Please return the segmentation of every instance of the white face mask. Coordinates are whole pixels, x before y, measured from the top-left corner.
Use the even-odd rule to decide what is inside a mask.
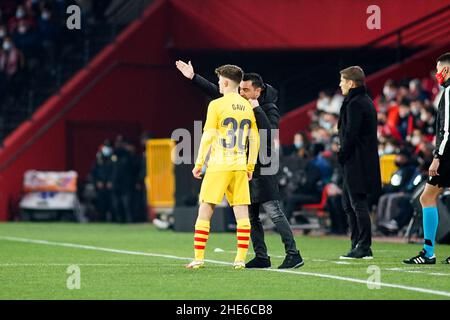
[[[3,49],[7,51],[8,51],[10,50],[12,46],[10,42],[4,42],[3,45]]]
[[[19,28],[18,26],[18,32],[21,34],[25,34],[27,30],[28,29],[24,26],[20,26]]]
[[[25,11],[20,9],[16,11],[16,17],[19,19],[23,18],[25,15]]]
[[[423,113],[422,113],[420,117],[421,121],[426,122],[428,121],[428,117],[427,114]]]
[[[46,12],[43,12],[41,16],[42,19],[46,21],[50,19],[50,13]]]
[[[414,146],[417,146],[421,141],[421,137],[417,136],[413,136],[411,140],[411,144]]]
[[[391,145],[386,145],[385,150],[384,148],[384,153],[386,154],[390,154],[394,153],[394,149],[395,150],[393,146]]]

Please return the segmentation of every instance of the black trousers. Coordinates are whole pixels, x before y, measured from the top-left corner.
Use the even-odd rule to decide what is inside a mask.
[[[249,208],[249,215],[251,226],[251,238],[256,257],[267,259],[268,257],[267,248],[264,239],[264,233],[263,226],[259,217],[260,206],[262,206],[275,225],[281,237],[283,243],[284,243],[286,255],[293,255],[298,254],[298,252],[292,231],[286,217],[281,209],[280,202],[277,200],[273,200],[268,202],[251,204]]]
[[[344,183],[342,199],[342,205],[345,212],[347,214],[349,227],[350,227],[352,248],[353,250],[357,246],[363,249],[367,249],[371,247],[372,241],[370,216],[368,207],[368,199],[367,194],[361,193],[350,193],[347,186]]]

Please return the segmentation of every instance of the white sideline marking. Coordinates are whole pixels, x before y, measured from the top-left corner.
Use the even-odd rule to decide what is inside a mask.
[[[450,276],[450,273],[429,272],[425,272],[421,270],[410,270],[399,268],[386,268],[383,270],[391,271],[395,271],[409,273],[417,273],[430,275],[437,276]]]
[[[159,257],[180,260],[192,260],[192,258],[182,257],[171,255],[159,254],[136,251],[122,250],[85,245],[68,243],[55,242],[43,240],[38,240],[16,237],[0,236],[0,239],[11,241],[29,243],[59,246],[106,252],[155,257]],[[323,278],[344,281],[358,283],[367,285],[368,281],[364,280],[346,277],[324,274],[281,269],[257,269],[255,270],[286,273]],[[379,282],[380,283],[370,283],[373,285],[377,285],[385,287],[393,288],[429,294],[447,297],[450,297],[450,292],[427,289]],[[225,265],[232,265],[232,263],[221,261],[204,259],[207,262]]]
[[[0,267],[37,267],[42,266],[40,267],[57,266],[64,266],[66,267],[71,265],[84,266],[134,266],[137,264],[116,264],[110,263],[112,264],[104,263],[1,263]]]

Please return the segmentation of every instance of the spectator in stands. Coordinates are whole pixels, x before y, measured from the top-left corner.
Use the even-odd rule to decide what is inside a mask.
[[[383,93],[384,100],[388,102],[394,101],[397,95],[397,87],[394,81],[389,79],[390,80],[387,80],[383,88],[382,95]]]
[[[411,153],[405,149],[403,149],[396,155],[395,164],[398,168],[396,172],[392,175],[390,184],[383,188],[383,194],[378,201],[377,212],[377,217],[378,225],[384,224],[392,219],[392,214],[397,211],[392,208],[396,208],[396,202],[399,199],[404,198],[407,191],[412,193],[411,187],[412,181],[418,173],[418,166],[417,162],[413,157]]]
[[[2,46],[4,39],[8,34],[6,25],[0,24],[0,47]]]
[[[18,48],[22,51],[26,59],[29,60],[41,56],[41,45],[40,40],[38,34],[35,29],[32,28],[27,25],[24,20],[19,22],[17,30],[13,34],[13,38],[14,42]]]
[[[429,99],[430,98],[430,94],[424,90],[423,90],[421,82],[419,79],[414,79],[409,82],[409,98],[412,100],[417,100],[424,101]]]
[[[339,114],[339,111],[343,100],[343,96],[337,92],[333,94],[332,92],[328,91],[321,91],[318,98],[317,103],[317,110],[323,112],[331,114]]]
[[[54,65],[58,46],[60,40],[61,32],[60,28],[57,22],[56,17],[50,6],[44,7],[38,20],[39,33],[41,41],[46,53],[47,61],[51,67]]]
[[[22,83],[22,74],[25,64],[25,60],[23,54],[20,50],[16,48],[11,38],[8,36],[4,38],[2,49],[0,52],[0,72],[6,80],[6,86],[7,92],[9,92],[15,97],[19,96]]]
[[[332,142],[330,152],[331,150],[330,162],[334,169],[328,187],[327,209],[328,209],[331,224],[330,229],[330,234],[347,234],[348,224],[347,217],[342,205],[342,188],[343,180],[342,167],[338,165],[337,154],[339,150],[339,138],[335,137]]]
[[[323,145],[317,145],[313,147],[314,157],[308,161],[304,169],[294,172],[294,176],[291,182],[291,191],[286,200],[286,208],[285,213],[288,220],[292,219],[293,212],[301,205],[306,204],[319,203],[321,200],[324,183],[323,179],[329,179],[331,175],[331,165],[322,157],[321,153],[323,150]],[[305,218],[300,222],[305,222]]]
[[[399,133],[402,141],[405,141],[406,137],[411,133],[413,126],[413,117],[411,114],[410,109],[410,105],[409,107],[410,102],[408,99],[404,98],[401,102],[399,106],[398,113],[398,118],[396,126],[396,129]]]
[[[298,156],[298,157],[302,158],[306,158],[307,156],[307,151],[309,148],[309,141],[306,134],[303,132],[299,132],[294,135],[293,144],[285,148],[284,147],[283,156],[288,157],[292,155]]]
[[[432,140],[436,133],[436,112],[434,108],[432,107],[426,107],[421,110],[420,121],[421,122],[418,122],[417,126],[422,132],[430,141]]]

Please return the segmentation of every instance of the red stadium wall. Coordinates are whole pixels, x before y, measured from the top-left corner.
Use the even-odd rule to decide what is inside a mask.
[[[180,127],[191,127],[192,119],[203,119],[205,105],[203,96],[192,89],[186,80],[179,76],[166,48],[168,36],[168,7],[166,1],[156,1],[146,12],[142,19],[134,23],[111,45],[64,86],[59,94],[52,97],[34,114],[31,120],[22,125],[4,141],[4,146],[0,151],[0,220],[7,220],[9,211],[17,212],[18,201],[21,195],[23,174],[27,169],[48,170],[66,170],[75,168],[83,179],[89,169],[99,145],[107,134],[129,133],[135,135],[143,130],[147,130],[157,137],[169,137],[173,129]],[[92,130],[89,124],[98,129],[92,139],[86,139],[86,130]]]
[[[204,49],[306,49],[312,47],[333,47],[358,46],[448,4],[446,0],[409,0],[407,6],[399,0],[380,3],[382,14],[382,31],[367,31],[366,26],[368,0],[279,1],[227,0],[220,1],[182,0],[155,0],[142,17],[129,26],[115,41],[101,52],[90,64],[71,79],[58,94],[50,98],[35,114],[4,141],[4,146],[0,150],[0,221],[8,219],[10,212],[17,212],[17,204],[21,194],[23,174],[27,169],[48,170],[61,170],[76,169],[83,179],[93,159],[98,145],[104,138],[113,133],[125,132],[133,136],[146,129],[158,137],[168,137],[174,128],[183,127],[192,128],[193,119],[204,119],[205,102],[203,96],[178,74],[173,65],[175,59],[171,55],[173,49],[199,50]],[[296,127],[297,118],[293,123],[283,119],[283,127],[290,129]]]
[[[234,49],[290,49],[351,47],[363,45],[367,43],[437,10],[449,5],[448,0],[395,0],[383,1],[361,0],[322,0],[318,1],[304,0],[279,1],[267,0],[224,0],[216,1],[194,0],[170,0],[173,7],[173,21],[178,22],[173,24],[173,46],[178,49]],[[381,30],[369,30],[366,26],[366,22],[369,16],[366,12],[367,8],[375,3],[381,10]],[[434,40],[436,44],[442,43],[447,40],[443,38]]]
[[[434,69],[436,65],[435,61],[438,56],[445,52],[450,52],[450,43],[446,45],[435,47],[419,53],[403,62],[404,63],[395,64],[368,77],[366,83],[369,89],[373,94],[377,94],[381,92],[385,82],[389,79],[400,80],[404,78],[425,77]],[[283,116],[280,122],[280,140],[283,145],[287,145],[292,143],[295,133],[302,130],[306,130],[310,122],[308,112],[316,108],[316,100],[290,112]]]

